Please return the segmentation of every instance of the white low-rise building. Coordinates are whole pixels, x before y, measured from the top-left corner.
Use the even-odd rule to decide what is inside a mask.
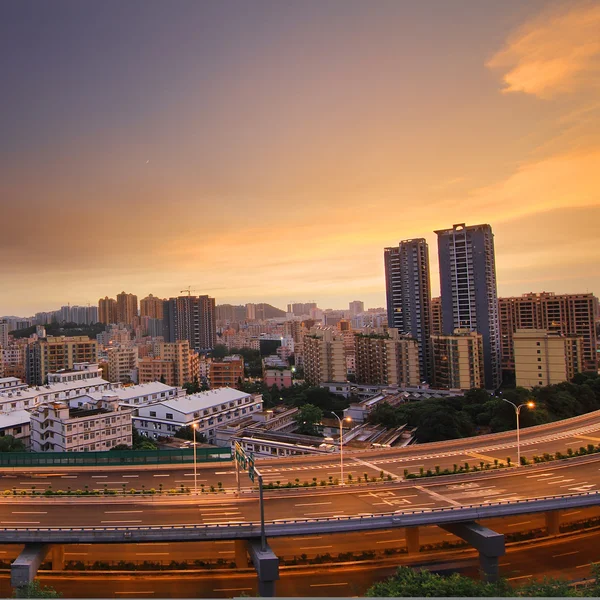
[[[17,410],[7,413],[0,413],[0,437],[11,436],[22,441],[28,448],[30,444],[30,412],[23,410]]]
[[[132,411],[119,406],[119,399],[113,395],[93,403],[75,408],[64,402],[55,402],[40,406],[31,412],[31,447],[34,452],[42,452],[47,451],[60,452],[106,451],[120,444],[132,445]]]
[[[262,395],[252,395],[227,387],[225,387],[139,407],[137,416],[133,417],[134,425],[140,433],[154,439],[166,436],[172,436],[181,427],[197,423],[197,432],[205,437],[209,443],[215,443],[217,427],[221,424],[262,410]]]
[[[175,386],[171,386],[160,382],[147,383],[124,387],[115,387],[108,391],[103,391],[87,394],[93,398],[99,399],[104,395],[109,393],[118,397],[120,405],[134,408],[135,407],[185,396],[185,390]]]
[[[13,392],[18,390],[22,390],[27,388],[27,384],[23,383],[21,379],[14,377],[4,377],[0,379],[0,392],[6,392],[8,391]]]

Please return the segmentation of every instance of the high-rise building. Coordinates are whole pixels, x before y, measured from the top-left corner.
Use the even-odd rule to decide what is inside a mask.
[[[482,334],[466,329],[457,329],[450,335],[438,335],[432,336],[433,361],[434,369],[434,385],[439,388],[468,390],[469,389],[484,387],[484,351]]]
[[[323,383],[346,381],[346,363],[343,339],[333,330],[325,329],[317,329],[312,333],[304,336],[303,343],[303,360],[305,380],[312,385],[317,386]]]
[[[539,386],[552,385],[571,380],[575,374],[582,371],[582,363],[583,345],[581,336],[564,336],[558,332],[536,329],[518,329],[513,335],[516,378],[517,386],[529,388]]]
[[[388,327],[397,329],[401,335],[410,334],[419,344],[419,360],[421,376],[430,382],[432,369],[431,364],[432,359],[430,346],[431,326],[431,295],[428,244],[424,238],[401,241],[398,247],[386,248],[384,253],[386,284]]]
[[[417,387],[421,382],[419,364],[419,355],[418,342],[411,336],[400,336],[397,329],[388,329],[387,333],[355,334],[355,356],[356,382],[360,384],[373,385],[385,385],[405,387]]]
[[[353,301],[349,302],[349,307],[350,317],[352,318],[359,314],[362,314],[364,311],[364,302],[355,300],[356,301]]]
[[[138,360],[138,383],[147,383],[163,379],[167,385],[182,386],[199,378],[198,369],[198,357],[196,353],[191,351],[187,340],[182,340],[170,343],[162,342],[156,345],[155,358],[143,358]]]
[[[132,325],[134,317],[138,317],[138,300],[136,295],[125,293],[124,291],[117,295],[117,322]]]
[[[434,335],[442,335],[442,316],[441,297],[435,297],[431,299],[431,325],[432,329],[431,334]]]
[[[493,233],[490,224],[467,226],[463,224],[456,224],[450,229],[437,231],[440,277],[443,334],[451,335],[455,329],[474,331],[482,334],[485,368],[485,388],[496,389],[501,384],[500,337]]]
[[[163,310],[163,336],[166,342],[174,342],[186,339],[189,343],[190,348],[200,353],[208,352],[214,348],[216,341],[215,300],[206,295],[201,296],[182,296],[164,301]]]
[[[98,304],[98,322],[106,324],[117,324],[117,303],[115,299],[107,297],[99,299]]]
[[[592,293],[580,294],[556,294],[548,292],[526,294],[516,297],[499,298],[502,368],[509,371],[515,371],[515,362],[513,342],[513,336],[517,329],[541,329],[560,333],[564,336],[582,336],[583,365],[581,370],[594,372],[598,370],[597,351],[597,335],[595,321],[598,310],[598,300]]]
[[[73,369],[76,363],[98,363],[98,342],[86,336],[63,337],[51,337],[33,342],[27,346],[26,361],[27,381],[32,385],[40,385],[45,383],[48,374],[67,369]]]
[[[149,317],[153,319],[163,319],[163,308],[164,300],[163,300],[150,294],[147,297],[140,300],[140,317]]]
[[[8,345],[9,323],[5,320],[0,320],[0,348],[6,348]]]
[[[310,316],[312,310],[317,308],[317,304],[313,302],[308,303],[292,303],[288,304],[287,309],[287,313],[299,317],[306,316]]]

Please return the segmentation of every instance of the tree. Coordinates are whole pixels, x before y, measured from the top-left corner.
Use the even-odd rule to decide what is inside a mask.
[[[11,435],[8,435],[0,437],[0,452],[25,452],[26,448],[22,440],[15,438]]]
[[[133,449],[129,446],[130,445],[125,444],[119,444],[110,448],[110,451],[128,451]]]
[[[49,586],[42,586],[39,581],[36,579],[25,585],[17,587],[14,591],[13,598],[61,598],[62,594]]]
[[[195,394],[201,391],[201,387],[200,385],[197,377],[195,377],[193,381],[194,382],[188,382],[184,383],[182,387],[186,390],[186,394],[188,395]]]
[[[370,597],[482,597],[509,596],[509,588],[504,582],[490,583],[472,579],[456,573],[446,577],[423,570],[415,570],[405,566],[399,567],[395,575],[385,581],[377,583],[367,590],[365,596]]]
[[[174,437],[185,440],[190,441],[194,441],[194,434],[193,429],[190,425],[181,427],[175,432]],[[206,439],[204,435],[200,433],[196,433],[196,443],[205,443]]]
[[[311,404],[305,404],[304,406],[300,407],[298,412],[295,416],[295,420],[298,426],[297,433],[314,436],[320,436],[320,434],[317,425],[321,423],[323,417],[323,413],[321,409]]]
[[[228,347],[222,344],[216,344],[211,353],[211,357],[216,360],[219,360],[223,358],[229,354]]]
[[[165,380],[164,374],[161,374],[159,381],[160,383],[165,384],[166,384],[166,378]]]

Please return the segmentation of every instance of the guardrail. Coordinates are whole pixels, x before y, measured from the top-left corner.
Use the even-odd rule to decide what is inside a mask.
[[[60,467],[113,466],[175,464],[193,464],[193,448],[170,450],[141,450],[90,452],[52,452],[34,453],[30,452],[0,453],[0,467],[40,467],[51,466]],[[197,462],[214,462],[226,460],[231,460],[231,452],[229,448],[197,448]]]
[[[412,511],[401,511],[357,516],[310,519],[282,519],[265,523],[266,537],[284,537],[294,535],[328,534],[425,525],[438,525],[483,519],[600,505],[600,491],[566,496],[552,496],[530,500],[491,503],[447,508]],[[180,525],[121,527],[19,528],[0,528],[0,543],[115,543],[149,541],[191,541],[245,539],[260,537],[260,524],[252,522],[233,522],[219,525]]]

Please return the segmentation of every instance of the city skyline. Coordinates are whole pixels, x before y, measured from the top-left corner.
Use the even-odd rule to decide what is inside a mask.
[[[599,222],[600,105],[597,101],[600,7],[592,2],[511,1],[489,5],[470,0],[409,4],[381,1],[376,12],[362,2],[298,3],[257,2],[253,11],[242,11],[237,3],[178,2],[178,11],[161,2],[108,2],[96,5],[65,0],[43,5],[27,1],[3,3],[1,23],[6,90],[1,163],[3,233],[0,296],[0,314],[30,314],[68,301],[83,305],[123,288],[170,298],[189,285],[223,303],[263,301],[283,308],[289,301],[316,301],[323,307],[338,307],[359,296],[368,306],[385,306],[384,272],[380,250],[412,237],[424,237],[433,248],[436,230],[460,222],[491,224],[495,232],[499,296],[545,290],[563,293],[597,292],[600,258],[595,224]],[[432,295],[439,295],[438,266],[432,261]]]

